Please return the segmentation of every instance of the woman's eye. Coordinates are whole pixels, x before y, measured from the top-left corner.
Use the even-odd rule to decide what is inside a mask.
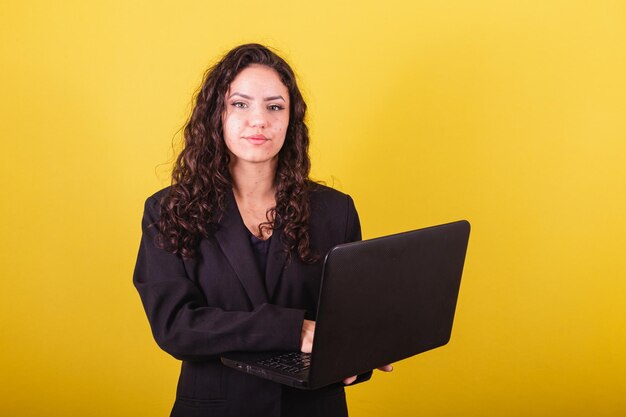
[[[273,104],[268,106],[268,109],[274,111],[282,110],[283,108],[282,106],[275,104]]]
[[[232,106],[236,107],[237,108],[245,108],[247,107],[246,103],[240,102],[234,102],[233,104],[232,102]]]

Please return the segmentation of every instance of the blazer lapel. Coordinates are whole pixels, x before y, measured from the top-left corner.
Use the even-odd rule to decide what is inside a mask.
[[[216,231],[214,235],[230,264],[235,271],[240,281],[244,287],[252,303],[255,307],[268,302],[268,296],[265,288],[264,281],[259,273],[259,269],[248,238],[248,234],[238,209],[232,192],[229,192],[226,197],[226,208],[218,230]]]
[[[281,239],[283,227],[279,225],[274,228],[268,252],[266,275],[265,282],[266,280],[267,291],[270,299],[273,299],[274,294],[282,273],[282,272],[287,256]]]

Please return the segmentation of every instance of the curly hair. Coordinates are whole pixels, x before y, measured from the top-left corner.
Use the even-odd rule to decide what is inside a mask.
[[[295,252],[302,262],[311,263],[319,258],[311,249],[309,233],[309,220],[311,212],[309,197],[310,182],[309,178],[310,162],[308,151],[309,142],[308,129],[305,123],[306,104],[298,88],[294,72],[284,60],[268,48],[258,44],[246,44],[234,48],[205,73],[202,86],[197,94],[191,115],[184,129],[184,147],[176,160],[172,174],[172,186],[161,202],[161,212],[157,242],[164,249],[188,259],[194,257],[200,240],[211,236],[217,229],[225,208],[226,196],[232,189],[232,180],[229,170],[230,155],[223,139],[222,117],[225,110],[225,97],[232,81],[245,68],[253,64],[263,65],[274,69],[289,92],[290,102],[290,116],[284,144],[279,153],[275,179],[276,195],[276,206],[266,212],[267,221],[259,225],[259,229],[272,229],[280,224],[283,228],[281,239],[288,254]]]

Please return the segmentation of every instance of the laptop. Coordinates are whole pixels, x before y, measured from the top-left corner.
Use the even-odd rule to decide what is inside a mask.
[[[450,338],[470,230],[470,223],[464,220],[455,222],[362,241],[338,245],[329,251],[324,262],[312,354],[297,352],[235,352],[221,356],[222,363],[235,369],[280,383],[303,389],[316,389],[371,370],[447,344]]]

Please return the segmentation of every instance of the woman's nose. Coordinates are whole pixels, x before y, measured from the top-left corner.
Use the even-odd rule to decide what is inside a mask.
[[[255,109],[251,112],[250,117],[250,124],[252,127],[256,127],[263,128],[267,126],[267,119],[266,115],[263,111],[262,109]]]

